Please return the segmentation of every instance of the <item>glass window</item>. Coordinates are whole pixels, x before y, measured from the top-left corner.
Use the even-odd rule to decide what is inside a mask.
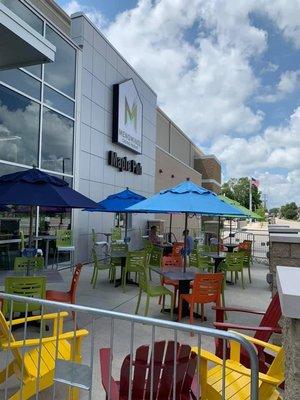
[[[39,133],[40,106],[35,102],[1,85],[0,86],[0,159],[32,166],[37,164],[38,153]]]
[[[50,106],[72,117],[74,116],[74,102],[52,89],[45,85],[44,86],[44,102]]]
[[[32,74],[38,77],[39,78],[41,78],[42,66],[41,64],[37,65],[34,65],[25,67],[24,69],[31,73]]]
[[[1,4],[2,3],[14,13],[18,16],[34,29],[42,35],[43,35],[43,21],[27,7],[22,3],[18,0],[0,0]]]
[[[42,168],[63,173],[72,174],[73,154],[73,143],[74,125],[73,121],[45,107],[44,106],[43,119],[42,142]]]
[[[25,93],[31,96],[40,100],[40,93],[41,85],[39,81],[31,77],[25,73],[17,69],[11,69],[9,70],[4,70],[0,71],[0,80]]]
[[[45,64],[45,81],[54,87],[73,98],[75,93],[75,58],[76,54],[75,49],[71,46],[59,35],[52,29],[48,25],[46,28],[46,37],[56,48],[55,61],[52,63]]]

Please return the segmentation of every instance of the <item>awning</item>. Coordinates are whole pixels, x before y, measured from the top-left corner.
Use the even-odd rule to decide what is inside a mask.
[[[53,62],[55,58],[55,54],[56,48],[46,39],[0,2],[0,70],[5,69],[21,67],[49,62]]]

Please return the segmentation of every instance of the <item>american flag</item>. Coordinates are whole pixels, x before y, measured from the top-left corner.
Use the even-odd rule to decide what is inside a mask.
[[[257,187],[258,188],[260,184],[259,180],[255,179],[256,178],[251,177],[251,185]]]

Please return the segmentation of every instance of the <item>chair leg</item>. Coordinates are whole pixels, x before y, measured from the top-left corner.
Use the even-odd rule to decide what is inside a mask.
[[[97,281],[98,275],[98,267],[95,272],[95,275],[93,285],[93,289],[95,289]]]
[[[190,303],[190,314],[189,321],[190,319],[190,324],[193,325],[194,321],[194,303],[192,303],[194,302]],[[194,336],[194,334],[195,333],[191,332],[191,336]]]
[[[96,270],[95,265],[94,267],[92,277],[90,283],[93,284]]]
[[[179,297],[178,304],[178,320],[179,322],[182,318],[182,299],[183,298]]]
[[[250,270],[250,266],[248,266],[248,270],[249,282],[252,283]]]
[[[14,374],[14,364],[12,362],[6,367],[8,368],[3,369],[0,373],[0,384],[2,383],[8,378]]]
[[[123,292],[125,293],[126,289],[126,274],[127,274],[125,269],[122,269],[121,273],[122,275],[121,279],[122,283]]]
[[[163,295],[162,298],[162,312],[164,312],[165,308],[165,295]]]
[[[243,270],[242,268],[241,272],[241,276],[242,284],[243,289],[245,289],[244,283]]]
[[[140,304],[142,292],[141,288],[139,291],[138,298],[138,300],[135,312],[135,314],[138,314],[138,312]]]
[[[172,294],[170,294],[171,300],[171,310],[170,317],[171,315],[171,320],[173,320],[174,306],[175,302],[174,304],[174,295]]]
[[[150,298],[148,294],[147,293],[146,303],[145,312],[145,316],[149,315],[148,314],[149,308],[149,302]]]

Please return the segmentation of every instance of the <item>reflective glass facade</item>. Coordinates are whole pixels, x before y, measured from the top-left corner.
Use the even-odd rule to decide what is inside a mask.
[[[0,71],[0,175],[14,172],[35,166],[66,180],[72,187],[73,181],[73,160],[75,115],[76,47],[71,43],[53,26],[33,9],[20,0],[0,0],[8,8],[51,42],[56,48],[55,62],[43,65],[37,65],[19,69]],[[54,234],[57,227],[69,227],[71,220],[71,211],[47,208],[38,210],[39,223],[35,233],[43,234],[47,233]],[[29,216],[27,207],[21,207],[16,210],[11,207],[10,211],[0,209],[0,221],[13,217],[19,221],[20,230],[27,234],[29,226]],[[0,268],[10,267],[14,257],[20,251],[17,245],[5,245],[0,244]],[[7,233],[2,232],[0,223],[0,241]]]

